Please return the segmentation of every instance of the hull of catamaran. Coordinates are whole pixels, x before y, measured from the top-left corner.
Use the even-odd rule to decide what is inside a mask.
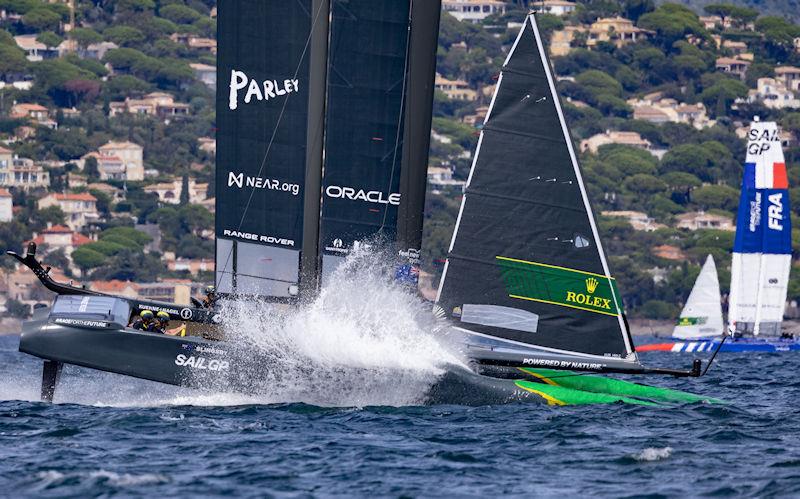
[[[800,351],[800,340],[794,339],[766,339],[744,338],[735,340],[727,339],[720,349],[720,352],[777,352]],[[637,352],[664,351],[683,353],[713,352],[718,348],[721,340],[717,339],[701,339],[690,341],[680,341],[659,343],[637,346]]]
[[[56,322],[44,316],[24,324],[19,347],[20,351],[59,364],[69,364],[172,385],[253,393],[270,389],[261,378],[271,370],[280,369],[280,364],[273,364],[224,341],[211,341],[196,337],[176,337],[132,330],[118,325],[79,319]],[[426,396],[426,402],[432,404],[488,404],[520,401],[553,405],[574,405],[616,403],[648,405],[663,403],[690,403],[708,399],[687,393],[561,370],[504,367],[478,368],[484,375],[456,367],[446,372],[430,389]],[[52,380],[51,397],[57,380]]]

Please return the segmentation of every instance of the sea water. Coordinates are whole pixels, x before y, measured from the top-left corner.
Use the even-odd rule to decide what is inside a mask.
[[[384,279],[386,269],[362,262],[341,271],[321,295],[298,310],[235,303],[224,311],[226,327],[238,340],[284,366],[281,376],[267,377],[267,388],[247,395],[180,388],[67,366],[52,405],[38,402],[41,361],[18,352],[18,337],[0,337],[0,491],[5,495],[65,496],[268,495],[313,496],[343,495],[440,496],[532,495],[543,497],[584,495],[680,497],[706,495],[769,497],[800,495],[800,379],[800,356],[793,354],[722,354],[707,376],[699,379],[638,378],[646,383],[694,392],[726,400],[725,406],[699,403],[654,408],[621,404],[563,407],[518,402],[492,406],[423,405],[427,391],[448,370],[463,365],[463,357],[426,311],[431,307]],[[655,352],[642,357],[650,365],[689,367],[690,355]]]

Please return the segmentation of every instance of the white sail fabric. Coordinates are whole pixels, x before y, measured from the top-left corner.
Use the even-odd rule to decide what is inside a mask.
[[[682,311],[672,334],[673,338],[684,339],[693,339],[718,336],[722,333],[724,328],[721,304],[721,296],[717,272],[713,257],[709,254],[706,260]]]
[[[731,272],[731,287],[729,307],[729,322],[738,332],[750,334],[779,334],[785,305],[791,261],[791,225],[787,174],[777,125],[773,122],[760,122],[755,119],[748,135],[747,156],[744,171],[740,201],[737,218],[737,228]]]

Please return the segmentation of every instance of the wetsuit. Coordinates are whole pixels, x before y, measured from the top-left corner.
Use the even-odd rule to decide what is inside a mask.
[[[141,318],[137,318],[130,326],[134,329],[151,332],[157,332],[155,321],[151,321],[150,323],[146,324],[144,322]]]

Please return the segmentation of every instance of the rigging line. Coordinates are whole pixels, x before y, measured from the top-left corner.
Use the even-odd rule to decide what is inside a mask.
[[[320,2],[319,6],[312,22],[308,36],[306,40],[296,68],[293,75],[293,79],[297,78],[301,67],[304,60],[318,20],[325,2]],[[278,118],[273,130],[258,172],[256,176],[261,177],[264,168],[273,143],[282,120],[290,95],[283,102]],[[240,231],[256,190],[255,185],[251,191],[244,209],[239,223],[237,227],[237,232]],[[235,242],[233,242],[227,256],[223,268],[223,272],[225,272],[233,252]],[[215,278],[215,287],[219,287],[219,280]],[[221,277],[221,272],[216,274]]]
[[[410,48],[411,24],[413,21],[411,18],[413,0],[409,2],[408,24],[403,75],[403,86],[401,96],[400,107],[398,115],[396,136],[394,146],[394,152],[392,162],[392,167],[386,192],[390,195],[394,177],[394,173],[396,168],[397,152],[399,146],[400,136],[402,129],[404,111],[407,86],[408,82],[408,72]],[[385,228],[389,205],[385,205],[384,208],[383,218],[381,224],[381,229]]]

